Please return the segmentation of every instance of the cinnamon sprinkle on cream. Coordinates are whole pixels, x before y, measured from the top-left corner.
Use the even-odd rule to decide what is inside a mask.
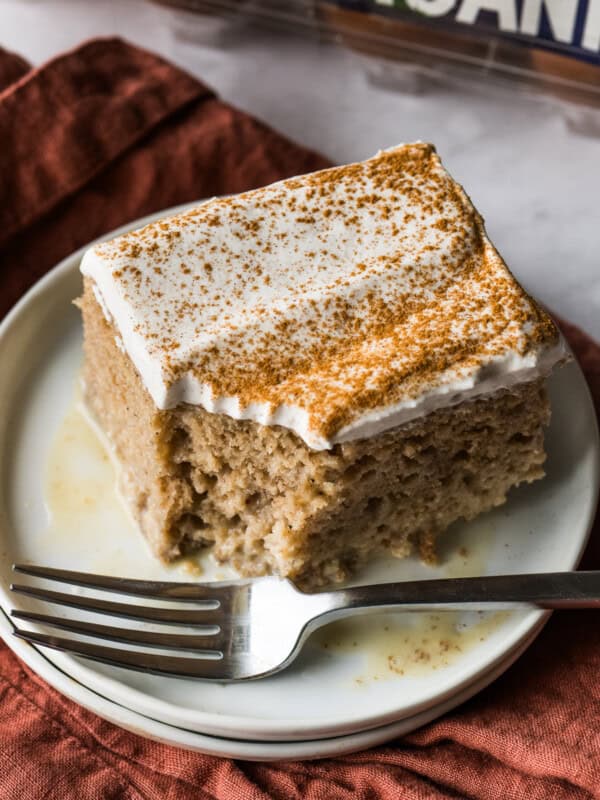
[[[556,326],[517,283],[486,236],[482,220],[462,188],[446,173],[432,145],[416,143],[387,150],[364,162],[305,175],[233,197],[213,199],[193,209],[91,248],[82,261],[82,272],[94,281],[130,356],[160,409],[184,402],[200,404],[211,411],[294,428],[311,447],[321,448],[343,439],[372,434],[440,406],[536,376],[563,356]]]

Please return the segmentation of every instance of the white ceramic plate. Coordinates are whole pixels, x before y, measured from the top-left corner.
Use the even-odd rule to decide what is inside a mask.
[[[502,674],[527,648],[537,635],[546,620],[545,616],[525,640],[487,673],[445,701],[416,715],[391,724],[344,736],[293,742],[273,742],[247,741],[214,737],[176,727],[146,717],[116,703],[77,681],[67,673],[62,672],[47,656],[47,651],[40,650],[12,636],[12,624],[0,608],[0,633],[10,644],[15,653],[32,669],[57,690],[87,709],[131,732],[168,744],[207,754],[246,760],[265,761],[299,759],[303,760],[339,756],[377,746],[406,734],[426,724],[467,700]]]
[[[339,737],[409,719],[451,699],[506,661],[506,656],[527,641],[541,618],[538,611],[492,619],[474,614],[453,618],[443,615],[426,628],[407,614],[361,620],[328,630],[309,642],[296,664],[281,675],[251,683],[224,685],[162,678],[106,667],[58,653],[45,654],[65,673],[121,705],[161,722],[214,736],[275,741]],[[69,303],[81,290],[77,268],[82,253],[75,253],[37,284],[0,326],[0,362],[3,368],[0,395],[0,600],[3,607],[33,608],[35,603],[9,594],[12,561],[31,561],[68,568],[160,579],[190,579],[183,568],[166,569],[152,558],[106,482],[110,468],[96,444],[77,449],[80,426],[62,431],[63,445],[57,450],[55,439],[72,401],[81,355],[80,315]],[[357,577],[358,582],[401,580],[414,575],[428,577],[463,574],[567,570],[576,567],[592,523],[598,485],[598,436],[592,403],[580,369],[574,364],[560,370],[550,382],[554,418],[546,440],[549,454],[546,480],[514,491],[505,507],[449,532],[440,568],[432,570],[412,560],[381,560]],[[65,506],[53,524],[49,523],[44,493],[49,457],[53,464],[52,491]],[[220,574],[208,570],[206,579]]]

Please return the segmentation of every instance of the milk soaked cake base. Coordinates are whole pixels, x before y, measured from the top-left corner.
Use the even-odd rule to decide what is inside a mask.
[[[436,538],[456,519],[469,519],[504,502],[508,488],[543,477],[543,428],[549,421],[549,406],[541,378],[433,413],[371,438],[337,444],[330,450],[312,450],[291,430],[208,412],[198,406],[183,404],[168,410],[157,409],[129,358],[117,347],[115,327],[106,320],[87,279],[82,305],[85,331],[85,388],[88,406],[111,440],[122,466],[122,491],[154,552],[166,562],[209,546],[216,559],[230,564],[246,577],[273,573],[291,578],[306,589],[340,581],[378,552],[404,557],[416,550],[426,559],[434,559]]]

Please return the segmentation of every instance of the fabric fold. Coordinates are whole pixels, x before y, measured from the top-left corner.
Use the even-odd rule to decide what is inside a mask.
[[[212,96],[212,92],[187,74],[143,50],[133,49],[117,38],[92,41],[68,55],[57,58],[5,91],[0,98],[0,140],[10,157],[2,160],[0,178],[0,246],[13,233],[26,227],[82,186],[168,116],[192,101]]]
[[[0,95],[8,87],[10,87],[22,78],[29,72],[31,68],[27,61],[17,54],[11,52],[0,48]]]

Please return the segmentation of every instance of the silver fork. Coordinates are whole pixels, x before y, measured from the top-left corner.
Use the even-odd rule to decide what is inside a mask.
[[[86,595],[57,592],[29,585],[11,585],[11,590],[39,600],[97,614],[106,614],[153,624],[193,627],[194,633],[164,633],[133,627],[117,627],[20,610],[10,612],[15,619],[41,624],[80,635],[125,644],[126,649],[15,628],[15,635],[33,644],[46,646],[115,666],[169,676],[229,682],[264,677],[284,669],[294,660],[310,633],[331,621],[354,614],[389,609],[407,611],[513,609],[564,609],[600,607],[600,571],[527,574],[403,582],[353,587],[311,594],[301,592],[288,580],[271,577],[258,579],[204,584],[147,581],[103,576],[30,565],[14,565],[15,572],[76,586],[163,601],[177,601],[177,605],[150,606],[110,601]],[[187,657],[129,649],[129,646],[189,652]]]

